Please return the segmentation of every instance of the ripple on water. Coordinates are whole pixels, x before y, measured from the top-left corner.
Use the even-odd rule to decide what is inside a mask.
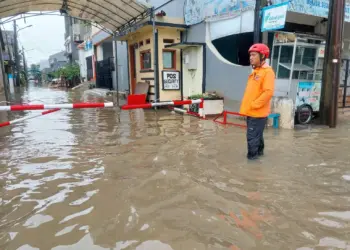
[[[79,249],[136,249],[141,250],[214,249],[257,250],[290,249],[306,250],[315,249],[349,249],[350,194],[349,172],[350,156],[347,150],[350,146],[349,122],[345,122],[336,130],[318,129],[293,131],[266,129],[266,155],[257,162],[248,162],[245,158],[246,150],[245,131],[240,128],[220,126],[212,122],[170,113],[166,110],[146,110],[122,111],[107,109],[91,110],[63,110],[38,119],[32,119],[5,130],[0,130],[0,216],[1,222],[0,249],[52,249],[56,250]],[[27,102],[41,99],[48,103],[68,103],[73,100],[104,101],[89,95],[82,97],[79,92],[36,88],[22,93],[23,100]],[[16,114],[16,119],[37,111]]]

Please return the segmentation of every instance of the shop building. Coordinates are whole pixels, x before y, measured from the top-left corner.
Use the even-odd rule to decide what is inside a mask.
[[[140,82],[149,84],[148,99],[151,101],[157,100],[162,101],[181,99],[181,86],[180,81],[181,73],[181,57],[180,50],[169,46],[173,44],[180,43],[182,34],[186,27],[181,19],[178,23],[173,22],[169,22],[163,18],[156,18],[155,27],[157,31],[154,38],[152,21],[146,21],[139,25],[137,29],[133,32],[126,33],[118,38],[128,43],[129,68],[130,86],[130,92],[134,94]],[[153,83],[158,81],[158,91]],[[158,60],[154,61],[157,56]]]
[[[117,43],[117,48],[115,48],[115,43],[111,34],[92,25],[90,32],[84,34],[84,42],[79,45],[79,61],[81,76],[86,81],[96,81],[96,87],[117,90],[116,65],[115,55],[117,55],[118,79],[119,91],[128,91],[128,71],[127,54],[126,43],[118,41]]]
[[[247,78],[251,71],[249,60],[248,49],[253,43],[255,1],[248,0],[226,1],[194,1],[175,0],[171,1],[149,1],[156,7],[158,36],[156,43],[158,43],[158,74],[154,75],[154,46],[151,19],[145,20],[132,28],[127,34],[123,34],[120,39],[128,42],[130,86],[131,94],[138,83],[149,81],[150,87],[149,100],[155,100],[152,96],[157,94],[152,82],[155,77],[159,77],[159,101],[181,98],[186,98],[192,95],[215,91],[225,98],[225,109],[237,111],[246,86]],[[265,32],[261,34],[263,42],[268,44],[274,57],[270,59],[277,74],[275,98],[290,98],[294,106],[297,101],[295,95],[296,87],[290,81],[322,81],[323,54],[325,37],[327,29],[328,0],[313,1],[297,0],[289,5],[284,28],[280,30],[298,38],[292,41],[293,47],[283,46],[278,56],[280,48],[274,45],[274,41],[277,31]],[[162,54],[166,49],[175,50],[176,60],[174,71],[179,71],[180,90],[163,90],[162,72],[167,69],[162,66],[166,56]],[[347,3],[346,12],[346,19],[343,49],[343,55],[344,59],[350,58],[350,44],[349,13],[350,7]],[[302,67],[297,70],[284,67],[286,63],[277,66],[276,61],[277,56],[290,63],[294,60],[296,66]],[[285,0],[272,0],[271,4],[279,4]],[[164,39],[174,40],[174,43],[164,43]],[[302,61],[297,61],[304,52]],[[288,80],[289,84],[283,83],[283,79]],[[161,12],[165,12],[165,16],[159,16]],[[150,68],[145,70],[145,65]],[[135,68],[131,65],[135,63]],[[294,46],[297,40],[298,44]]]

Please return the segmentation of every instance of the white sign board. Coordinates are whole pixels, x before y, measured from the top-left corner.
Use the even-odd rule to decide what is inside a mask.
[[[324,58],[325,52],[325,46],[321,46],[318,51],[318,57],[320,58]]]
[[[162,71],[162,80],[163,90],[180,90],[180,72],[178,71]]]
[[[262,11],[262,21],[261,32],[274,30],[278,30],[284,28],[286,20],[288,6],[289,2],[285,2],[280,4],[268,6],[263,8]]]

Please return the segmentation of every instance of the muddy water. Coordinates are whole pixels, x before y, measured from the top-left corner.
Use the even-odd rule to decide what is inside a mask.
[[[218,126],[212,122],[173,114],[166,111],[140,111],[92,110],[65,110],[9,127],[0,129],[0,249],[52,249],[57,250],[76,249],[93,250],[111,249],[164,250],[265,249],[350,249],[350,124],[343,120],[338,131],[318,128],[295,131],[278,131],[271,129],[266,130],[267,154],[258,162],[247,162],[244,129]],[[18,97],[24,102],[62,103],[81,100],[97,101],[89,97],[57,90],[32,88]],[[7,115],[7,119],[15,119],[35,111]]]

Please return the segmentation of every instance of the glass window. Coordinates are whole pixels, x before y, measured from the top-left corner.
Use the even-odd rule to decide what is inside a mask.
[[[303,59],[302,64],[303,64],[312,68],[316,67],[315,66],[316,58],[317,49],[315,48],[305,48],[304,51]]]
[[[277,65],[278,61],[279,53],[280,46],[274,46],[273,53],[272,68],[273,68],[276,73],[277,71]]]
[[[280,59],[280,63],[290,63],[290,64],[292,63],[293,53],[293,46],[282,46],[281,51]]]
[[[142,51],[144,52],[140,52],[141,62],[141,70],[150,69],[152,68],[151,56],[151,52],[149,51]]]
[[[284,45],[286,46],[281,46],[280,65],[279,63],[278,72],[278,78],[283,79],[288,79],[290,76],[290,70],[292,62],[293,54],[293,46],[288,46]]]
[[[176,62],[175,57],[175,51],[163,51],[163,68],[166,69],[173,69],[177,68],[175,66]]]
[[[278,78],[283,79],[288,79],[290,76],[290,70],[280,65],[278,71]]]

